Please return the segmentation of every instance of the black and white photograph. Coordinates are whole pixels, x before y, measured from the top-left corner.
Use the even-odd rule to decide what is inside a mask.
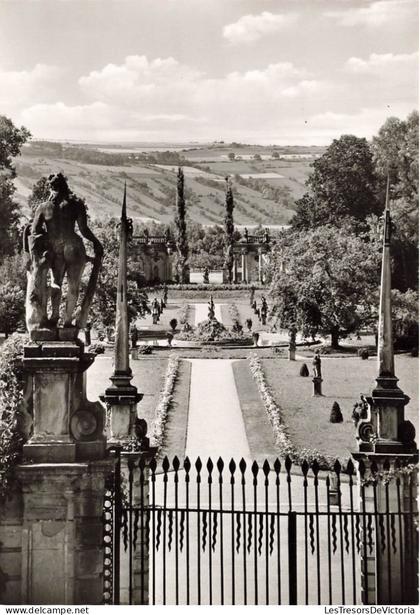
[[[295,604],[321,615],[356,605],[355,613],[415,613],[419,603],[418,582],[419,226],[419,141],[418,90],[419,6],[417,0],[0,0],[0,612],[13,613],[92,615],[139,606],[276,606],[288,613]]]

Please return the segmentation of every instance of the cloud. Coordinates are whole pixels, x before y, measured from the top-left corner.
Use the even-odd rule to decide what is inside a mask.
[[[212,78],[172,58],[149,60],[144,56],[128,56],[122,65],[108,65],[79,79],[79,85],[84,95],[88,98],[101,101],[114,106],[119,105],[126,108],[135,108],[138,113],[183,114],[187,116],[215,114],[223,104],[237,106],[247,104],[252,100],[255,106],[260,105],[263,100],[267,104],[284,96],[290,96],[290,89],[310,77],[307,71],[289,62],[280,62],[271,64],[261,69],[254,69],[243,72],[235,71],[218,78]]]
[[[372,53],[367,60],[356,57],[350,57],[346,64],[346,68],[351,72],[359,74],[378,75],[382,75],[390,71],[396,71],[400,74],[402,70],[408,71],[411,79],[417,68],[418,62],[418,52],[408,54],[395,54],[391,53],[381,54]]]
[[[293,13],[283,14],[275,14],[265,11],[258,15],[245,15],[235,22],[224,26],[223,31],[223,36],[229,43],[234,44],[251,43],[256,41],[267,35],[280,31],[287,27],[297,19],[297,14]]]
[[[302,67],[287,61],[272,63],[265,66],[243,71],[234,71],[215,77],[202,72],[171,57],[152,59],[145,56],[129,56],[120,64],[108,64],[80,77],[75,92],[75,100],[83,100],[83,104],[70,104],[68,100],[38,100],[15,110],[13,120],[26,124],[36,137],[105,141],[178,141],[218,139],[275,143],[323,143],[343,132],[351,131],[357,134],[373,134],[387,115],[398,114],[407,115],[416,103],[415,71],[415,54],[373,54],[366,58],[350,58],[333,80],[319,78]]]
[[[192,82],[200,78],[200,72],[180,63],[172,57],[154,59],[149,61],[147,57],[143,56],[128,56],[122,65],[109,64],[100,70],[91,72],[90,74],[79,79],[79,85],[84,93],[101,100],[112,99],[115,103],[118,99],[119,104],[129,104],[134,99],[140,99],[150,96],[154,96],[157,91],[164,89],[169,82],[173,88],[178,83],[180,92],[184,89],[184,84]]]
[[[3,113],[10,113],[19,109],[30,103],[38,101],[53,100],[56,93],[56,83],[61,71],[57,67],[40,63],[38,63],[31,70],[11,71],[0,70],[0,108]]]
[[[410,18],[415,17],[417,9],[417,4],[416,0],[379,0],[367,6],[355,8],[350,8],[330,11],[326,11],[324,15],[329,18],[334,19],[339,25],[351,27],[354,26],[363,26],[377,28],[386,25],[391,25],[394,27],[401,23],[405,23]]]
[[[331,139],[336,138],[343,134],[353,134],[357,136],[369,138],[376,134],[381,126],[386,120],[391,115],[404,118],[412,111],[412,106],[402,103],[398,103],[391,106],[365,107],[354,113],[340,113],[329,111],[314,115],[308,122],[308,129],[319,138],[319,142],[325,142]]]
[[[382,100],[385,105],[399,101],[410,101],[413,107],[416,105],[417,93],[418,63],[418,52],[408,54],[395,54],[391,53],[381,54],[371,53],[368,58],[351,57],[347,61],[344,68],[349,80],[348,86],[350,90],[352,82],[357,90],[357,95],[364,105],[378,105]]]
[[[172,58],[150,59],[144,56],[128,56],[121,65],[110,64],[79,78],[78,83],[85,104],[71,106],[64,101],[31,105],[20,114],[20,120],[30,126],[34,134],[50,138],[58,134],[70,139],[108,139],[113,138],[136,139],[166,139],[215,138],[228,131],[237,136],[242,132],[256,134],[265,127],[270,130],[284,124],[294,112],[297,99],[301,108],[316,95],[326,98],[328,84],[316,80],[308,71],[289,62],[278,62],[243,72],[234,71],[220,77],[211,77]]]

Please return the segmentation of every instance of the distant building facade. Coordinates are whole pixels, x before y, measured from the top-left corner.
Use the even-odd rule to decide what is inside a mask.
[[[161,235],[151,236],[146,230],[143,234],[132,238],[132,250],[136,258],[136,260],[145,284],[154,284],[174,281],[175,277],[174,254],[174,244],[169,232]]]
[[[268,229],[261,235],[250,235],[246,227],[240,240],[234,243],[233,251],[234,255],[233,277],[234,283],[265,283],[264,271],[269,261],[271,248],[271,241]]]

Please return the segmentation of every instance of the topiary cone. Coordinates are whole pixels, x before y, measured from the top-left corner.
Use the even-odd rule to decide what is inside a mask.
[[[333,423],[339,423],[343,422],[343,417],[339,404],[335,401],[332,406],[331,412],[330,415],[330,422]]]
[[[306,363],[303,363],[300,369],[299,375],[303,377],[308,377],[309,375],[309,371],[307,366]]]

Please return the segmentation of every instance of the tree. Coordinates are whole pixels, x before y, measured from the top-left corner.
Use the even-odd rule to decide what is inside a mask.
[[[390,178],[391,194],[391,211],[393,223],[393,241],[392,245],[393,261],[393,285],[403,292],[410,288],[418,288],[418,178],[419,174],[418,139],[418,128],[419,120],[417,112],[412,112],[405,122],[395,117],[388,118],[372,142],[373,157],[382,192],[384,195],[388,173]]]
[[[419,329],[418,304],[418,292],[411,290],[407,290],[404,294],[396,289],[392,290],[392,303],[393,321],[394,337],[396,344],[400,347],[410,348],[416,346],[418,347]]]
[[[18,287],[24,292],[26,291],[27,281],[27,263],[25,257],[20,253],[19,253],[4,257],[0,265],[0,278],[1,284],[9,283],[14,287]]]
[[[6,169],[10,171],[13,177],[17,176],[15,170],[13,163],[13,158],[19,156],[22,147],[32,135],[30,133],[25,127],[17,128],[10,119],[4,116],[0,116],[0,169]]]
[[[188,242],[190,254],[190,266],[213,269],[222,269],[224,260],[224,231],[223,227],[219,225],[205,226],[201,224],[192,222],[188,226]]]
[[[32,214],[34,213],[36,208],[40,203],[44,202],[48,199],[50,191],[48,184],[48,178],[45,176],[43,176],[33,185],[31,193],[28,198],[28,204],[30,207]]]
[[[323,155],[313,163],[313,170],[307,181],[308,192],[296,202],[297,210],[292,222],[293,227],[299,230],[313,228],[325,224],[330,224],[340,227],[347,218],[356,230],[363,230],[365,226],[364,221],[369,214],[380,214],[382,205],[377,197],[376,190],[377,186],[372,154],[366,139],[356,137],[352,135],[344,135],[339,139],[334,140]]]
[[[377,301],[376,291],[379,279],[380,248],[379,243],[367,241],[365,237],[357,237],[348,226],[338,229],[331,225],[325,225],[312,230],[284,232],[275,243],[271,268],[271,286],[270,291],[277,320],[281,327],[289,329],[294,325],[306,338],[318,334],[331,336],[331,346],[336,349],[341,338],[373,322]],[[287,267],[282,267],[283,261]]]
[[[19,218],[19,206],[13,199],[15,188],[13,182],[16,172],[13,163],[13,158],[19,155],[22,145],[31,137],[29,132],[25,127],[17,128],[10,119],[4,116],[0,116],[0,256],[11,254],[15,251],[18,240]]]
[[[393,199],[396,200],[401,198],[411,205],[417,205],[418,199],[419,158],[418,153],[419,139],[418,141],[419,118],[417,111],[413,111],[408,117],[406,121],[393,117],[388,118],[378,132],[377,136],[373,137],[372,144],[373,158],[377,174],[382,181],[382,187],[384,192],[387,177],[389,173]]]
[[[273,151],[272,154],[272,158],[275,159],[279,159],[280,156],[278,151]]]
[[[234,152],[230,152],[229,151],[228,158],[230,161],[234,161],[236,158],[236,154]]]
[[[116,218],[102,222],[96,221],[92,223],[92,229],[104,248],[104,255],[101,272],[92,304],[91,311],[93,325],[99,330],[115,324],[117,291],[118,269],[115,265],[118,261],[119,247],[118,231]],[[129,250],[128,265],[128,284],[127,295],[129,318],[134,319],[144,316],[148,308],[148,301],[147,294],[140,287],[138,268]],[[86,283],[88,272],[84,276],[84,283]]]
[[[175,242],[177,253],[177,265],[176,265],[180,283],[188,283],[188,261],[189,251],[186,224],[186,207],[184,195],[184,174],[182,168],[178,168],[177,182],[176,205],[175,228]]]
[[[232,285],[233,279],[233,274],[234,256],[233,252],[234,236],[234,223],[233,219],[234,203],[232,188],[228,178],[226,178],[225,214],[224,221],[224,230],[225,234],[224,241],[225,255],[224,266],[228,275],[228,283]]]
[[[254,154],[253,159],[256,161],[261,161],[262,159],[261,155],[259,153],[255,153],[257,154]]]

